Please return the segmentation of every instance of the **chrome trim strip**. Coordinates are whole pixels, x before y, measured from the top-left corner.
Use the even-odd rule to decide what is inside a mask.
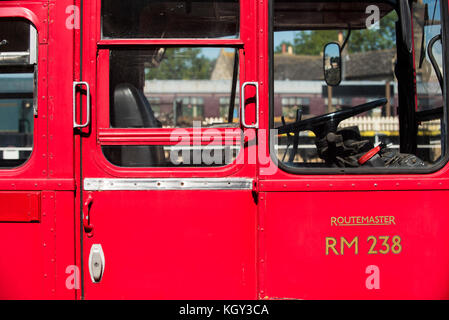
[[[184,179],[180,178],[152,179],[117,179],[95,178],[86,178],[84,181],[84,190],[89,191],[131,191],[154,190],[252,190],[253,179],[237,178],[188,178]]]

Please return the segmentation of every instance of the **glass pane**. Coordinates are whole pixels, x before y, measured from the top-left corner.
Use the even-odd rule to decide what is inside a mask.
[[[238,112],[238,92],[239,85],[238,62],[235,58],[238,50],[219,48],[155,48],[146,50],[128,49],[112,50],[110,54],[110,115],[111,127],[120,128],[164,128],[201,126],[214,127],[235,127],[239,125]],[[229,119],[229,113],[234,117]]]
[[[414,13],[413,17],[414,27],[415,59],[415,63],[417,75],[417,99],[418,103],[417,107],[418,113],[441,112],[442,117],[443,97],[437,75],[427,52],[429,46],[432,39],[441,33],[441,25],[440,6],[439,1],[433,1],[427,0],[422,3],[413,3],[413,9]],[[418,128],[419,132],[417,152],[421,158],[434,162],[438,161],[441,157],[443,149],[441,133],[442,125],[441,119],[434,118],[434,119],[420,122]],[[435,41],[432,52],[440,72],[443,73],[442,50],[441,41]]]
[[[220,167],[225,166],[234,162],[239,152],[240,148],[239,142],[237,140],[234,145],[212,146],[197,146],[187,145],[165,146],[156,145],[142,146],[103,146],[103,152],[106,158],[113,164],[120,167],[180,167]]]
[[[237,38],[239,34],[239,0],[199,0],[195,1],[153,0],[135,0],[131,1],[115,0],[102,0],[102,38]]]
[[[37,68],[37,30],[27,22],[21,20],[1,19],[0,24],[0,168],[9,168],[16,167],[24,163],[30,157],[33,147],[34,116],[36,93],[36,80],[35,76]]]
[[[292,168],[424,168],[435,164],[444,152],[445,137],[441,136],[443,121],[443,98],[438,81],[429,58],[421,48],[417,45],[411,53],[406,49],[407,30],[401,30],[399,10],[383,1],[374,2],[362,1],[301,1],[275,0],[273,49],[274,53],[274,123],[279,133],[279,140],[275,148],[279,160]],[[413,1],[413,21],[408,21],[408,25],[413,25],[414,44],[423,43],[426,50],[432,37],[441,32],[440,13],[440,2],[433,0]],[[342,47],[341,58],[336,63],[341,63],[342,81],[339,85],[328,86],[324,80],[323,52],[326,44],[336,42]],[[441,41],[437,41],[433,51],[437,61],[438,68],[442,69],[442,56]],[[418,107],[415,104],[413,57],[415,55]]]

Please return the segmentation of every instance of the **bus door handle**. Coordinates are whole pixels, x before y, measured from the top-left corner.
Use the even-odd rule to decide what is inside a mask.
[[[83,205],[83,224],[84,230],[87,235],[89,238],[93,236],[93,231],[94,227],[91,223],[91,219],[90,221],[91,215],[90,210],[93,202],[93,198],[91,193],[89,193]]]
[[[258,129],[259,125],[259,83],[257,82],[246,82],[242,84],[241,93],[241,122],[243,127],[248,128],[253,128]],[[245,109],[246,111],[245,100],[245,88],[248,86],[254,86],[256,89],[256,97],[255,118],[255,123],[253,124],[247,124],[246,121],[246,114]]]
[[[73,82],[73,125],[75,129],[85,128],[86,127],[90,124],[91,108],[90,87],[88,83],[84,81],[79,81],[81,82]],[[77,88],[85,85],[86,89],[86,106],[87,104],[86,113],[86,121],[83,123],[79,124],[76,119],[76,96]]]

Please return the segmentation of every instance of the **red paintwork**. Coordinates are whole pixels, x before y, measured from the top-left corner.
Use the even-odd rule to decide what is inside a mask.
[[[244,41],[237,39],[225,39],[221,40],[211,39],[150,39],[152,40],[144,39],[109,39],[105,40],[100,38],[96,44],[100,47],[107,47],[133,45],[149,45],[147,44],[155,45],[174,46],[185,45],[189,46],[193,45],[201,47],[205,47],[209,46],[214,47],[218,46],[223,47],[240,47],[244,46]]]
[[[264,217],[264,231],[262,236],[265,247],[264,263],[262,267],[266,276],[264,287],[264,296],[270,297],[312,299],[447,299],[449,294],[447,269],[449,265],[449,243],[445,240],[449,224],[449,216],[445,205],[448,195],[448,191],[398,191],[358,192],[300,192],[264,193],[266,205],[262,213]],[[382,214],[395,216],[396,225],[386,226],[331,226],[331,216],[377,216]],[[402,252],[398,254],[394,253],[369,255],[368,251],[372,243],[366,242],[369,236],[397,236],[402,238]],[[342,235],[350,242],[354,237],[359,236],[359,253],[355,255],[354,250],[345,248],[345,254],[337,256],[333,254],[325,256],[325,237],[333,237],[340,238]],[[367,276],[364,269],[371,265],[377,265],[380,269],[380,290],[367,290],[365,283]],[[332,208],[327,206],[322,206],[327,203],[332,204]],[[296,205],[291,207],[293,197]]]
[[[74,179],[74,162],[73,131],[71,127],[71,84],[73,80],[72,67],[74,61],[73,52],[73,32],[65,28],[66,15],[65,10],[71,1],[58,0],[58,6],[52,1],[1,1],[0,6],[0,17],[21,17],[31,21],[39,32],[39,55],[38,66],[39,70],[38,89],[39,116],[35,119],[34,148],[32,155],[28,162],[18,168],[9,170],[0,169],[0,191],[19,193],[40,193],[40,223],[0,222],[0,299],[76,299],[76,290],[67,290],[65,283],[67,266],[76,264],[75,250]],[[9,206],[21,206],[20,202],[11,203],[11,198],[1,198],[0,205],[2,209]]]
[[[94,192],[94,200],[90,212],[90,223],[94,225],[93,237],[84,239],[86,255],[93,243],[101,243],[105,256],[105,273],[100,284],[92,284],[88,274],[85,282],[86,299],[235,299],[256,299],[256,275],[256,208],[250,191],[156,191],[114,192]],[[223,203],[223,197],[227,199],[227,204]],[[222,203],[219,207],[211,203]]]
[[[100,40],[99,1],[84,1],[83,52],[81,67],[79,30],[66,29],[67,7],[80,1],[58,0],[42,1],[0,1],[0,17],[14,16],[29,19],[39,31],[39,113],[35,127],[35,147],[31,159],[19,168],[0,171],[0,299],[114,299],[118,298],[155,299],[259,299],[272,298],[315,299],[319,298],[354,299],[449,299],[449,244],[445,236],[449,230],[449,214],[446,203],[449,187],[449,166],[433,174],[368,176],[293,175],[279,170],[272,174],[266,130],[269,124],[268,91],[268,1],[241,1],[241,39],[199,40]],[[111,47],[148,44],[165,45],[234,46],[240,48],[240,83],[258,80],[260,101],[260,130],[244,130],[246,145],[239,157],[246,157],[257,148],[260,155],[256,164],[238,163],[221,168],[118,168],[109,163],[101,152],[101,145],[148,144],[170,145],[170,129],[109,129],[109,80],[108,51]],[[254,178],[257,203],[251,190],[229,191],[127,191],[83,192],[81,199],[80,187],[84,178],[145,178],[214,177]],[[74,80],[88,81],[91,86],[92,104],[92,124],[82,137],[72,130],[72,84]],[[331,226],[331,217],[376,215],[395,216],[396,225],[374,226]],[[403,248],[401,253],[368,255],[367,237],[401,236]],[[105,256],[105,274],[99,284],[91,283],[87,262],[91,244],[102,244]],[[350,240],[359,236],[359,251],[357,255],[349,248],[344,255],[325,255],[326,236]],[[67,267],[75,265],[84,269],[84,290],[66,287]],[[377,265],[381,273],[380,290],[368,290],[365,285],[366,267]],[[29,194],[40,199],[40,211],[36,202],[30,206],[40,222],[25,217],[27,204],[19,200]],[[203,144],[208,144],[207,129],[201,129],[204,134],[200,140],[191,129],[187,129],[181,134]],[[225,143],[233,144],[238,134],[225,135]],[[248,116],[254,116],[254,106],[247,105]],[[248,87],[247,97],[251,96],[252,87]],[[15,208],[8,214],[3,208]]]
[[[38,192],[0,192],[0,221],[5,222],[38,222],[40,219],[41,208],[40,207],[41,194]]]
[[[232,128],[210,128],[205,131],[197,129],[187,128],[177,129],[174,134],[172,129],[164,129],[99,129],[98,136],[98,140],[101,145],[177,145],[181,142],[187,142],[187,144],[204,145],[234,145],[239,143],[241,138],[241,130]]]

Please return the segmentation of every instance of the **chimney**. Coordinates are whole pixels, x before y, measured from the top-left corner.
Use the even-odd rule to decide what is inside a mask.
[[[344,41],[343,34],[341,31],[338,33],[338,42],[340,45],[341,46],[342,46]]]
[[[282,54],[285,54],[287,51],[287,47],[285,43],[283,43],[282,46]]]

